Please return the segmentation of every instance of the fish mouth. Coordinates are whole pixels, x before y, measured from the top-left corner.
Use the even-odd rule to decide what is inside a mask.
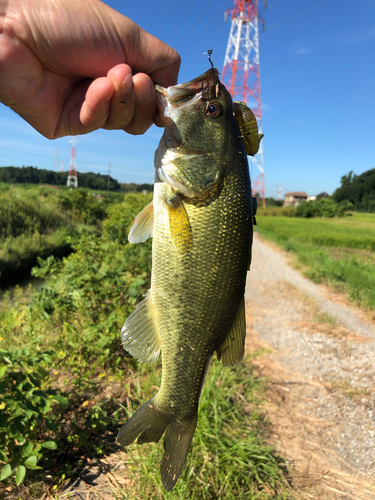
[[[215,68],[210,68],[208,71],[188,82],[166,88],[155,84],[158,110],[165,128],[164,134],[155,155],[155,166],[157,174],[159,180],[167,184],[187,198],[191,199],[210,189],[216,184],[217,178],[213,179],[208,177],[197,182],[181,164],[181,160],[193,162],[196,158],[207,155],[207,150],[202,151],[190,148],[184,141],[179,126],[179,110],[186,106],[186,111],[196,112],[207,101],[217,98],[220,91],[219,71]]]
[[[218,85],[220,82],[218,69],[214,68],[210,68],[209,70],[191,81],[166,88],[156,84],[155,87],[157,98],[157,107],[164,124],[168,124],[168,107],[180,107],[194,98],[204,101],[217,97],[218,93]]]

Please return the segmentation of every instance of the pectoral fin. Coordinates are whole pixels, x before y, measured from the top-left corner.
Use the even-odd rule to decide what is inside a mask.
[[[121,338],[124,349],[130,353],[135,358],[144,363],[152,363],[158,360],[161,349],[161,341],[157,330],[154,313],[152,298],[150,291],[145,294],[145,298],[141,301],[133,312],[126,321],[124,326],[121,331]]]
[[[170,232],[173,244],[177,251],[183,254],[191,251],[193,243],[193,236],[187,212],[183,203],[179,196],[175,196],[174,198],[166,201],[168,211]]]
[[[218,360],[221,359],[224,366],[236,366],[241,362],[244,356],[244,347],[246,332],[245,307],[244,297],[242,299],[238,308],[237,315],[227,336],[217,353]]]
[[[153,202],[150,202],[138,215],[134,220],[134,223],[129,234],[128,239],[130,243],[137,243],[146,241],[149,238],[153,236],[153,231],[154,211]]]

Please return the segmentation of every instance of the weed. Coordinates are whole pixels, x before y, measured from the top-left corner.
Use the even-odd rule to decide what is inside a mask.
[[[150,200],[150,195],[126,195],[124,202],[108,207],[108,217],[96,231],[83,230],[79,241],[74,241],[74,252],[61,262],[50,256],[40,261],[33,274],[46,279],[43,285],[32,293],[17,289],[11,303],[8,295],[0,304],[0,342],[13,348],[4,350],[0,394],[7,396],[6,407],[0,407],[0,437],[6,444],[1,456],[3,475],[0,497],[6,487],[21,495],[14,484],[24,484],[24,499],[41,490],[56,492],[66,479],[76,477],[89,459],[116,451],[115,437],[121,424],[137,408],[155,393],[160,382],[160,364],[145,368],[123,351],[119,333],[125,320],[150,285],[151,259],[151,244],[132,245],[127,242],[127,235],[134,218]],[[285,463],[263,442],[268,426],[257,407],[263,385],[253,377],[250,364],[242,365],[235,370],[226,369],[216,361],[210,369],[202,396],[198,427],[183,475],[168,498],[225,498],[286,499]],[[141,499],[153,497],[156,491],[160,498],[168,497],[161,485],[157,466],[162,447],[158,445],[139,447],[135,445],[131,449],[127,462],[132,492],[117,490],[117,498],[135,498],[135,491]],[[15,432],[12,427],[18,420],[23,419]]]
[[[214,361],[208,373],[200,403],[198,424],[188,457],[180,478],[172,492],[166,493],[161,483],[158,467],[162,454],[162,446],[153,444],[141,446],[132,444],[126,463],[131,486],[132,496],[128,496],[128,492],[119,490],[115,492],[115,498],[149,498],[188,499],[192,498],[213,499],[220,498],[233,499],[237,498],[266,499],[273,498],[286,499],[288,487],[285,464],[272,448],[264,444],[264,438],[267,431],[267,424],[258,408],[261,401],[262,381],[253,377],[250,361],[234,369],[223,368],[219,362]],[[132,390],[137,394],[137,387],[142,388],[139,400],[136,405],[131,401],[129,415],[150,397],[150,385],[159,383],[155,370],[143,389],[140,385]]]

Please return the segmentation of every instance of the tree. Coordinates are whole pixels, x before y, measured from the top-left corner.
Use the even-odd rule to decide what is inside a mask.
[[[333,199],[338,202],[343,201],[350,201],[353,205],[354,210],[365,212],[375,212],[375,168],[363,173],[357,176],[351,171],[346,175],[341,178],[341,185],[332,195]]]

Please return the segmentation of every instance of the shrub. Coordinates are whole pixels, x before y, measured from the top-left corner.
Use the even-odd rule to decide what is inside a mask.
[[[345,201],[338,203],[333,200],[329,198],[322,199],[315,201],[310,201],[306,203],[302,203],[296,207],[295,216],[298,217],[308,218],[315,217],[326,217],[330,218],[335,217],[344,217],[353,207],[352,203]]]
[[[57,449],[57,444],[48,437],[56,430],[55,418],[51,413],[54,402],[66,404],[66,399],[49,388],[49,371],[54,359],[54,350],[39,352],[34,346],[13,350],[0,349],[0,393],[1,397],[0,410],[0,441],[3,445],[0,449],[0,460],[5,464],[2,468],[0,475],[0,480],[4,480],[15,472],[15,478],[17,485],[22,482],[26,474],[26,469],[36,469],[41,468],[36,464],[43,454],[43,449]]]

